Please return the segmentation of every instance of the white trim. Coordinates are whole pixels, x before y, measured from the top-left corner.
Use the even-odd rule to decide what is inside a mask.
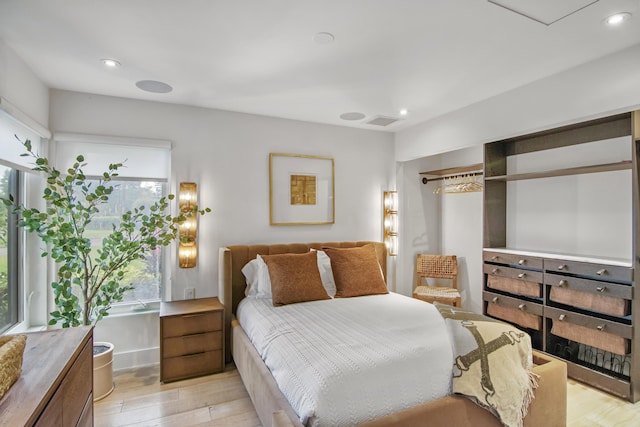
[[[171,141],[167,140],[144,138],[136,138],[116,136],[99,135],[72,133],[55,133],[53,139],[59,142],[80,142],[85,143],[127,145],[146,147],[160,148],[170,150],[172,149],[172,145]]]
[[[0,95],[0,109],[6,112],[10,116],[22,124],[41,137],[47,139],[51,138],[51,132],[44,126],[26,114],[4,97]]]

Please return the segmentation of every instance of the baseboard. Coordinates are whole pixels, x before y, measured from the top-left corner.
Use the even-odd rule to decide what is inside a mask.
[[[160,352],[159,347],[151,347],[153,348],[139,349],[130,351],[120,352],[114,351],[113,362],[113,367],[114,371],[124,370],[141,367],[155,365],[159,364],[159,356]]]

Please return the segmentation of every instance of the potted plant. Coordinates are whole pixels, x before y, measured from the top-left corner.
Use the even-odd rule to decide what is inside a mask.
[[[47,205],[43,211],[17,204],[11,195],[2,202],[19,215],[18,226],[38,235],[47,246],[42,249],[42,256],[50,256],[57,265],[57,280],[51,283],[57,309],[50,313],[49,325],[60,324],[63,328],[94,324],[109,314],[112,304],[121,301],[127,291],[134,288],[125,281],[126,268],[134,261],[145,258],[152,250],[172,244],[179,234],[178,226],[190,216],[210,212],[209,208],[201,210],[197,207],[187,212],[181,212],[176,216],[166,213],[173,195],[164,196],[147,208],[140,206],[124,213],[117,224],[111,224],[111,230],[97,246],[86,234],[87,227],[98,213],[100,205],[105,204],[117,187],[111,183],[122,163],[110,164],[97,184],[87,179],[82,169],[86,164],[82,155],[77,156],[75,163],[63,173],[51,165],[48,159],[33,152],[30,140],[23,141],[26,152],[22,156],[32,156],[35,162],[33,170],[44,173],[47,183],[42,195]],[[97,391],[95,395],[99,398],[101,393]],[[101,362],[99,366],[105,366],[106,362]]]

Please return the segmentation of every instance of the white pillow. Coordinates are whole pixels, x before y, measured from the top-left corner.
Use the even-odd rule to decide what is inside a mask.
[[[251,261],[244,266],[241,271],[245,276],[247,284],[245,291],[245,296],[252,297],[270,299],[272,298],[271,289],[271,283],[267,265],[259,254],[257,258]],[[328,295],[333,298],[336,292],[336,288],[329,258],[324,251],[317,251],[318,267],[323,285]]]
[[[317,253],[318,266],[320,273],[321,279],[324,287],[328,295],[333,298],[336,293],[336,287],[333,274],[331,267],[330,259],[324,251],[318,250]]]
[[[244,266],[241,271],[245,276],[247,284],[245,291],[245,296],[252,297],[270,299],[272,298],[271,289],[271,284],[267,265],[259,254],[257,258],[251,261]]]

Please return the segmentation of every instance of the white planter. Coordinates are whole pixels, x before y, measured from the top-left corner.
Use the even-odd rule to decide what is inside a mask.
[[[93,371],[93,391],[94,401],[99,400],[109,395],[114,390],[113,375],[113,353],[114,345],[108,342],[94,342]],[[106,349],[98,354],[96,354],[96,347],[106,347]]]

